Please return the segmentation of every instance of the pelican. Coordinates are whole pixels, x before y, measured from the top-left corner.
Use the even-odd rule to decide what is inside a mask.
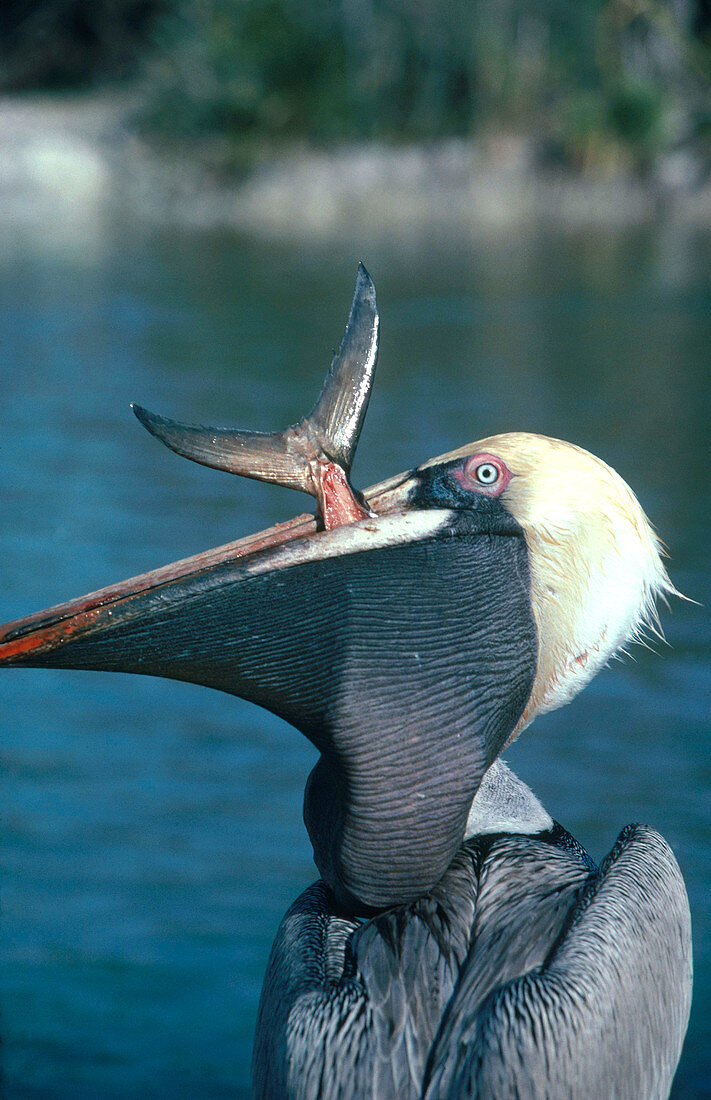
[[[190,426],[135,408],[141,423],[173,450],[203,464],[306,491],[317,499],[318,512],[0,627],[0,664],[138,672],[202,684],[249,699],[286,719],[313,742],[321,756],[307,783],[303,812],[321,879],[303,893],[283,918],[269,961],[259,1012],[253,1067],[254,1097],[314,1100],[481,1098],[657,1100],[668,1095],[686,1030],[691,992],[690,918],[685,888],[674,856],[662,837],[647,825],[627,825],[599,868],[500,759],[501,753],[536,717],[571,700],[613,656],[656,624],[656,599],[675,592],[661,560],[660,544],[630,488],[605,462],[568,443],[522,432],[489,436],[358,493],[350,483],[350,469],[375,373],[379,324],[373,283],[361,264],[345,334],[313,413],[284,431],[267,434]]]

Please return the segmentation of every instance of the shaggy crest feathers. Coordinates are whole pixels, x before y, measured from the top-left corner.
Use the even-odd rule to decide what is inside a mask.
[[[649,631],[661,635],[655,602],[661,595],[677,594],[661,560],[662,546],[632,491],[614,469],[582,448],[566,442],[530,433],[507,433],[486,438],[444,456],[449,460],[481,451],[501,457],[513,475],[501,499],[523,529],[529,549],[533,609],[539,635],[538,668],[531,696],[514,737],[538,715],[564,704],[582,689],[602,666],[629,642],[641,642]]]

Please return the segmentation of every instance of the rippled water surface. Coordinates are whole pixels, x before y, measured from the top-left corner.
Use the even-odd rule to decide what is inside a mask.
[[[8,620],[248,533],[309,507],[304,497],[202,468],[171,455],[142,430],[127,408],[131,399],[181,419],[265,429],[284,426],[310,408],[348,313],[357,258],[364,257],[376,281],[383,325],[379,374],[353,477],[360,487],[489,432],[522,428],[570,439],[601,455],[630,481],[669,547],[671,576],[701,606],[676,600],[662,618],[668,640],[606,669],[574,704],[538,722],[507,755],[510,763],[596,858],[604,854],[625,822],[648,821],[668,837],[687,879],[694,921],[697,978],[691,1027],[673,1096],[711,1097],[711,904],[709,718],[711,627],[709,623],[711,235],[682,230],[597,232],[570,238],[516,234],[481,242],[356,240],[305,247],[252,244],[223,233],[176,232],[143,236],[129,227],[93,224],[37,234],[4,229],[0,235],[0,556],[0,620]],[[216,1098],[248,1095],[250,1046],[260,986],[273,934],[287,905],[315,876],[301,813],[303,786],[316,754],[299,734],[263,711],[206,689],[132,676],[9,670],[0,675],[2,779],[2,1006],[8,1098]]]

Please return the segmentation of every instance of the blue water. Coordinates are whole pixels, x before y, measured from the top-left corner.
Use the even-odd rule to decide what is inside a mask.
[[[0,620],[8,620],[248,533],[309,507],[307,498],[190,465],[159,446],[132,418],[129,401],[182,419],[266,429],[283,426],[310,408],[345,322],[359,256],[376,279],[383,323],[379,375],[353,475],[360,487],[494,430],[533,430],[570,439],[604,457],[632,484],[669,547],[671,577],[698,605],[675,600],[663,619],[668,641],[605,670],[574,704],[538,722],[507,755],[510,763],[596,858],[604,854],[625,822],[648,821],[668,837],[686,876],[695,923],[696,987],[691,1026],[673,1095],[679,1100],[711,1097],[710,707],[711,593],[707,565],[710,528],[711,234],[671,229],[598,232],[566,237],[532,233],[477,241],[355,238],[316,246],[256,244],[225,233],[141,230],[110,223],[71,233],[0,229]],[[316,876],[301,815],[301,793],[316,754],[300,735],[259,709],[206,689],[136,677],[12,670],[0,676],[0,745],[3,767],[1,1000],[6,1094],[8,1098],[246,1098],[251,1039],[263,970],[279,919],[296,894]]]

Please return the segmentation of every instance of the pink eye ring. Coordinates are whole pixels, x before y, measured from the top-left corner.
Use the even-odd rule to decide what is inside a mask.
[[[479,453],[470,457],[464,462],[460,472],[457,477],[463,487],[481,492],[491,496],[498,496],[510,482],[511,474],[502,459],[487,453]]]

